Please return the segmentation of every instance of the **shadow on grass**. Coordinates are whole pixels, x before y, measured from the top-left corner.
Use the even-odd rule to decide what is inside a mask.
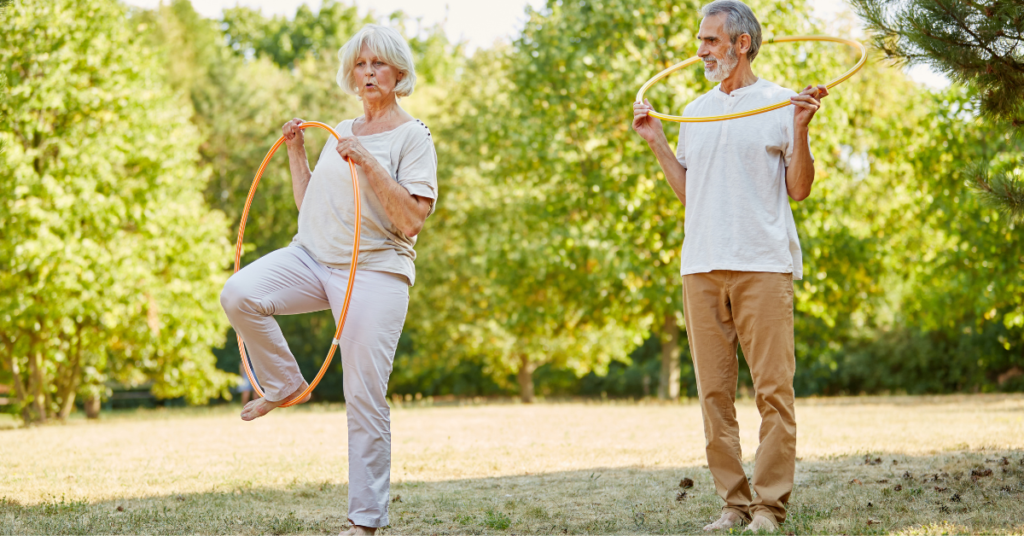
[[[596,468],[588,470],[464,480],[395,482],[392,486],[390,524],[381,534],[695,534],[720,510],[708,469],[701,467],[678,468]],[[860,456],[798,462],[796,485],[784,534],[1019,534],[1024,532],[1024,450],[958,452],[919,457],[868,452]],[[249,487],[198,494],[130,498],[97,503],[71,502],[58,499],[46,504],[23,506],[0,498],[0,534],[333,534],[345,527],[346,486],[341,483],[299,484],[286,489]],[[687,476],[695,482],[692,488],[681,488],[679,481]]]

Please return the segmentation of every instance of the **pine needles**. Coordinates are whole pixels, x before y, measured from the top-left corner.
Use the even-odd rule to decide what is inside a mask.
[[[874,33],[873,42],[894,63],[906,65],[924,64],[942,73],[953,81],[973,89],[978,96],[978,109],[982,117],[1005,125],[1016,135],[1024,134],[1024,3],[1020,0],[851,0],[852,5]],[[969,183],[982,199],[1018,221],[1024,219],[1024,186],[1019,175],[1020,165],[1014,170],[991,173],[987,163],[979,163],[968,169]]]

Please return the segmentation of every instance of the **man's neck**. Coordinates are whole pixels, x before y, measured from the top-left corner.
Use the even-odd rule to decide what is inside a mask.
[[[721,82],[719,90],[729,95],[734,90],[749,86],[757,82],[758,78],[752,71],[750,64],[745,61],[741,61],[730,75],[730,76]]]

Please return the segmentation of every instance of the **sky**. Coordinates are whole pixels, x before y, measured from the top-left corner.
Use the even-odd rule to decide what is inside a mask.
[[[487,47],[499,39],[510,40],[523,25],[526,19],[524,12],[527,4],[537,9],[545,4],[545,0],[355,0],[355,4],[362,10],[371,10],[382,15],[401,10],[415,18],[421,18],[426,25],[442,23],[450,38],[466,41],[471,49]],[[322,0],[191,0],[196,11],[209,18],[218,18],[223,9],[239,5],[258,8],[265,14],[292,15],[301,4],[307,4],[315,10],[319,8]],[[822,20],[829,20],[849,9],[843,0],[810,0],[815,12]],[[923,66],[919,66],[907,71],[911,78],[930,87],[944,87],[949,83],[944,77]],[[159,4],[161,0],[123,0],[128,4],[151,8]],[[346,4],[352,0],[341,0]]]

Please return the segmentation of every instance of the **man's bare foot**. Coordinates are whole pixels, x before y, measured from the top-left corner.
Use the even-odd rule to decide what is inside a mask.
[[[375,534],[376,528],[366,527],[354,525],[346,531],[340,533],[340,536],[370,536]]]
[[[773,533],[778,532],[779,528],[774,520],[766,516],[758,514],[753,516],[753,518],[744,531],[745,532],[762,533]]]
[[[303,386],[281,401],[270,401],[263,397],[251,401],[244,406],[241,416],[243,421],[250,421],[263,416],[297,396],[301,394],[305,387]],[[299,403],[307,402],[310,398],[310,395],[306,395]]]
[[[704,527],[704,531],[724,530],[732,528],[737,526],[743,524],[744,520],[740,515],[732,511],[724,511],[718,520]]]

